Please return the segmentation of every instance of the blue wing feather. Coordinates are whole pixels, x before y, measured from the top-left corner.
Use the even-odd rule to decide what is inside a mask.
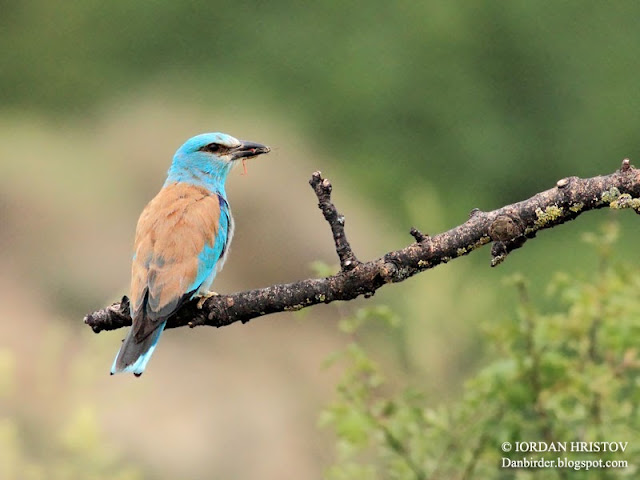
[[[195,291],[194,296],[204,293],[208,291],[220,267],[219,262],[224,259],[226,253],[230,230],[230,216],[227,204],[223,197],[220,197],[221,211],[219,221],[219,225],[214,245],[205,244],[202,250],[198,256],[198,270],[195,278],[186,291]]]

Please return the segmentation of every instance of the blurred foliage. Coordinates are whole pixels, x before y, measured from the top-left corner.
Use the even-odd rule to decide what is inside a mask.
[[[105,441],[99,424],[97,411],[88,403],[76,405],[68,411],[66,407],[71,403],[72,392],[67,391],[63,408],[55,408],[57,389],[64,388],[60,384],[54,385],[52,378],[60,378],[61,360],[59,353],[51,351],[41,352],[38,361],[46,365],[32,394],[43,396],[42,412],[28,412],[26,405],[32,400],[23,398],[16,378],[17,368],[13,353],[9,350],[0,348],[0,478],[4,480],[138,480],[144,477],[139,467],[128,464],[109,441]],[[95,373],[95,369],[84,369],[79,364],[74,382],[90,383]],[[49,347],[58,348],[64,343],[61,331],[50,331]],[[56,411],[56,418],[45,418],[50,408]]]
[[[315,277],[328,277],[334,275],[340,271],[339,264],[331,265],[323,261],[317,260],[312,262],[309,266],[310,270]]]
[[[317,2],[152,1],[0,2],[0,122],[3,126],[0,172],[0,246],[8,259],[4,274],[16,288],[55,300],[50,311],[70,320],[122,293],[125,269],[115,260],[130,258],[121,238],[129,242],[135,214],[132,207],[149,198],[170,154],[177,127],[222,129],[240,125],[276,125],[287,133],[275,148],[271,185],[279,185],[303,144],[309,169],[320,169],[334,181],[336,201],[354,230],[366,230],[380,254],[411,241],[406,232],[411,224],[433,235],[465,220],[470,208],[490,209],[528,197],[567,175],[591,176],[612,171],[624,156],[635,158],[640,111],[638,2],[531,1]],[[524,383],[518,396],[523,407],[506,413],[499,425],[521,425],[523,436],[539,425],[527,382],[526,317],[533,320],[536,343],[555,332],[549,311],[568,319],[573,308],[617,298],[623,310],[631,301],[613,293],[616,278],[634,278],[625,266],[614,271],[605,255],[598,268],[577,240],[581,229],[591,229],[606,213],[590,214],[552,234],[544,232],[497,269],[488,269],[488,249],[375,294],[404,320],[385,332],[371,318],[397,319],[384,306],[363,310],[342,325],[357,342],[344,354],[354,362],[353,382],[341,385],[343,411],[329,409],[324,420],[339,426],[341,461],[332,474],[354,470],[461,474],[460,467],[479,473],[498,454],[497,431],[491,412],[513,407],[516,398],[503,398]],[[35,435],[30,414],[16,411],[3,424],[3,450],[16,452],[9,466],[34,465],[35,479],[44,468],[61,472],[76,460],[86,473],[107,476],[109,460],[70,447],[71,431],[90,440],[98,435],[91,412],[82,405],[59,426]],[[611,377],[608,340],[616,336],[605,323],[597,324],[599,360],[577,366],[583,354],[565,337],[550,342],[558,359],[534,342],[543,364],[541,388],[561,404],[544,403],[560,430],[569,424],[563,408],[579,406],[561,395],[580,393],[582,400]],[[532,302],[521,301],[517,333],[497,321],[513,301],[501,286],[502,275],[526,270]],[[410,392],[385,400],[394,380],[423,374],[433,403],[455,396],[450,407],[429,410],[421,396]],[[477,339],[481,318],[501,326],[484,337],[495,343],[494,362],[469,384],[464,399],[457,399],[457,386],[486,360],[485,343]],[[640,228],[636,216],[622,214],[624,252],[635,248]],[[583,281],[557,278],[554,295],[542,295],[551,268],[574,272],[578,260]],[[362,344],[395,358],[387,383]],[[291,259],[285,247],[274,242],[268,250],[271,265]],[[363,195],[367,213],[339,197],[352,188]],[[566,369],[576,367],[579,375],[565,386],[547,387]],[[277,188],[279,206],[303,202],[287,188]],[[85,383],[102,367],[75,360]],[[0,375],[0,396],[13,390],[14,377]],[[602,402],[615,396],[626,370],[609,385]],[[613,358],[634,360],[633,351],[619,344]],[[127,429],[157,436],[156,431],[127,420]],[[36,385],[41,405],[35,411],[56,411]],[[60,455],[38,454],[41,442],[48,442]],[[299,242],[306,257],[319,258],[314,246]],[[320,263],[312,267],[318,275],[328,275],[334,269]],[[449,450],[436,459],[441,437],[449,440]],[[470,458],[470,443],[479,447],[476,464]],[[56,383],[51,364],[44,382]],[[119,392],[110,384],[99,391]],[[308,458],[318,459],[321,445]],[[375,448],[361,453],[364,442]]]
[[[622,157],[635,152],[640,93],[636,87],[640,33],[635,24],[640,5],[630,0],[609,3],[537,1],[365,2],[232,2],[227,0],[176,2],[90,1],[63,3],[33,0],[26,2],[1,2],[0,31],[1,58],[0,101],[5,108],[34,109],[44,112],[87,116],[94,106],[142,92],[223,111],[234,116],[261,114],[269,110],[303,127],[321,151],[357,179],[357,184],[380,205],[406,222],[397,193],[430,183],[447,202],[464,208],[492,206],[521,199],[570,174],[588,175],[613,169]]]
[[[346,368],[334,402],[321,414],[320,424],[332,426],[337,436],[337,462],[328,472],[328,478],[339,480],[386,478],[391,479],[550,478],[597,479],[635,476],[640,458],[640,390],[640,360],[638,348],[640,310],[638,265],[622,264],[611,259],[617,226],[609,223],[602,233],[586,238],[598,252],[601,262],[599,275],[579,279],[561,272],[549,283],[548,292],[563,306],[555,311],[540,312],[537,298],[531,298],[525,277],[516,275],[510,281],[518,293],[519,306],[512,317],[485,321],[486,340],[494,347],[488,364],[467,383],[462,398],[454,403],[433,408],[415,385],[395,394],[386,383],[381,368],[357,339],[333,358],[329,362],[346,361]],[[628,442],[625,453],[534,453],[502,453],[501,444],[507,442]],[[519,459],[626,460],[630,467],[618,469],[521,469],[500,468],[503,457]],[[379,308],[362,311],[342,323],[343,331],[352,334],[367,321],[384,321],[389,325],[396,325],[392,312]]]

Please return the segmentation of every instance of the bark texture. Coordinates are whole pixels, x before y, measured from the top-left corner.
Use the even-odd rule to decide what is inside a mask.
[[[413,227],[410,232],[415,242],[399,250],[390,252],[379,258],[366,262],[359,261],[353,252],[345,234],[345,218],[337,210],[331,200],[332,184],[317,171],[309,182],[317,196],[320,209],[331,228],[341,268],[338,273],[330,277],[309,279],[287,284],[281,284],[207,299],[201,309],[197,308],[198,299],[187,302],[169,319],[166,328],[205,325],[219,327],[228,325],[239,321],[245,323],[254,318],[277,312],[298,310],[320,303],[329,303],[339,300],[348,301],[360,296],[369,297],[385,284],[400,282],[416,274],[470,253],[479,247],[492,242],[491,255],[491,267],[500,264],[511,251],[521,247],[541,230],[554,227],[576,218],[585,212],[602,208],[631,209],[640,214],[640,171],[631,166],[629,160],[625,158],[620,169],[609,175],[587,178],[569,177],[559,180],[554,188],[538,193],[529,199],[488,212],[473,209],[466,223],[434,236],[425,235]],[[124,296],[121,301],[87,315],[83,321],[97,333],[131,325],[128,297]]]

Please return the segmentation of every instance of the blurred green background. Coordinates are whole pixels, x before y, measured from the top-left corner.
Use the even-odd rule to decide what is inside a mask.
[[[316,428],[317,412],[332,394],[337,373],[321,369],[322,360],[346,341],[336,328],[337,318],[368,302],[388,303],[404,321],[393,339],[372,330],[367,338],[390,377],[419,385],[436,402],[457,397],[463,381],[483,366],[485,347],[478,339],[480,326],[510,313],[515,295],[501,281],[506,274],[523,271],[531,281],[532,292],[543,291],[551,271],[587,275],[598,267],[592,251],[577,240],[615,212],[591,213],[528,244],[496,269],[489,269],[489,248],[379,292],[373,300],[315,308],[303,315],[282,314],[218,330],[203,328],[168,332],[143,378],[109,377],[108,371],[124,331],[95,335],[81,323],[84,314],[108,304],[127,292],[131,243],[138,214],[161,185],[175,149],[191,135],[218,130],[273,146],[273,153],[250,164],[248,177],[234,171],[227,188],[238,226],[230,259],[214,288],[223,293],[309,277],[313,260],[336,264],[331,238],[306,180],[319,169],[334,183],[334,201],[347,218],[347,231],[357,255],[366,260],[410,243],[410,226],[435,234],[463,222],[473,207],[489,210],[529,197],[568,175],[591,176],[613,172],[625,156],[635,159],[640,111],[638,2],[459,2],[168,2],[94,1],[60,3],[35,0],[23,2],[0,1],[0,302],[0,441],[4,447],[4,478],[94,478],[263,478],[319,478],[332,460],[331,435]],[[634,215],[621,213],[621,252],[635,252],[640,227]]]

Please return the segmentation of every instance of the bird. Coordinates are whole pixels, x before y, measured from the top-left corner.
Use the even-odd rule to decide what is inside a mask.
[[[214,293],[208,290],[224,264],[234,232],[234,223],[225,189],[225,183],[230,170],[239,162],[270,152],[270,147],[254,142],[239,140],[230,135],[218,132],[197,135],[189,139],[176,151],[165,182],[158,194],[144,208],[137,223],[131,272],[130,297],[130,311],[132,326],[125,338],[111,368],[111,375],[122,372],[131,372],[137,377],[143,373],[157,345],[168,319],[187,301],[201,296],[199,304]]]

